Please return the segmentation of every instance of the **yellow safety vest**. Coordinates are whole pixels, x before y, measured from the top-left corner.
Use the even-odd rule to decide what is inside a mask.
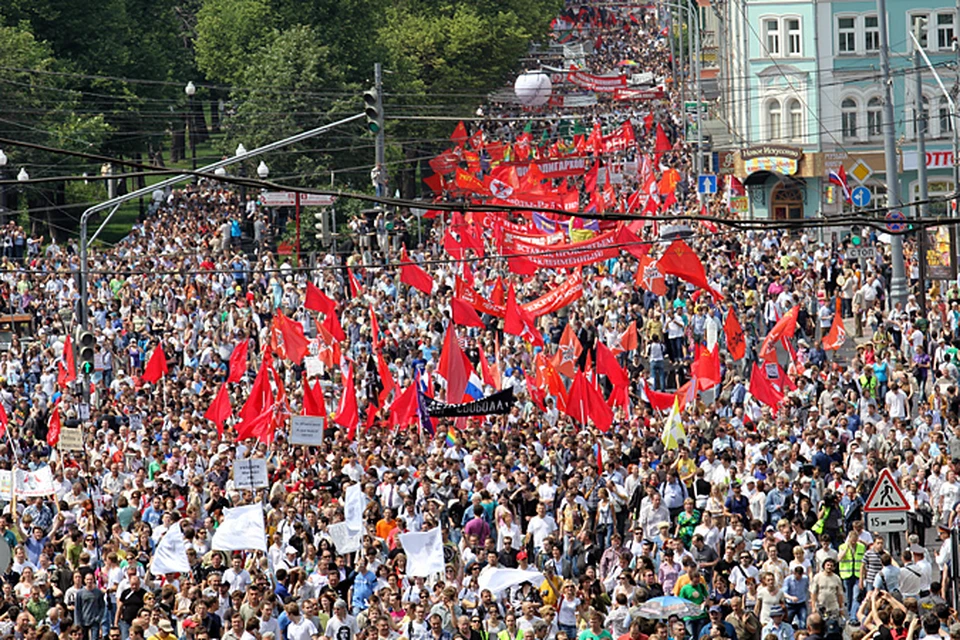
[[[516,637],[511,637],[507,628],[499,632],[498,635],[499,640],[523,640],[524,635],[523,630],[518,628]]]
[[[848,551],[846,542],[840,546],[839,553],[839,563],[838,573],[840,578],[843,579],[854,577],[859,577],[866,548],[863,543],[857,541],[852,558]]]

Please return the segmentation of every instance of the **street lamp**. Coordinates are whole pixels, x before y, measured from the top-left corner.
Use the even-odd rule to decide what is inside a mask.
[[[245,215],[246,207],[246,185],[241,183],[241,210],[245,224],[245,229],[248,237],[252,237],[252,221],[248,220]],[[243,156],[247,154],[247,150],[243,144],[239,143],[234,154],[237,156]],[[238,166],[238,176],[245,179],[246,175],[245,164],[241,161]]]
[[[239,143],[236,149],[235,154],[237,156],[246,155],[247,151],[245,147],[242,143]]]
[[[6,224],[6,214],[7,206],[6,193],[4,185],[0,184],[0,223]],[[4,152],[0,149],[0,181],[5,180],[5,170],[8,160]]]
[[[189,81],[184,89],[188,99],[188,114],[186,119],[186,123],[189,128],[189,135],[192,158],[192,170],[196,171],[197,167],[196,158],[195,118],[193,110],[193,98],[196,92],[196,87],[192,81]]]
[[[228,174],[227,173],[224,167],[218,167],[214,172],[217,177],[224,177]]]
[[[25,182],[29,180],[30,176],[25,168],[21,168],[17,176],[17,180],[21,182]]]
[[[257,168],[257,173],[261,180],[266,180],[269,175],[269,169],[265,162],[261,160]]]

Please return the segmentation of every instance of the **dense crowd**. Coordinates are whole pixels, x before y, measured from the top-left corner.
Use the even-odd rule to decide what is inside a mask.
[[[809,233],[713,231],[697,223],[691,241],[722,301],[670,275],[660,296],[636,286],[638,259],[626,252],[583,269],[584,296],[535,322],[544,347],[504,332],[501,318],[483,314],[484,327],[458,328],[459,343],[487,394],[510,386],[518,400],[509,414],[393,427],[378,355],[400,391],[416,384],[442,399],[446,384],[438,373],[457,279],[466,276],[462,262],[445,260],[440,222],[427,229],[423,244],[392,213],[351,222],[350,256],[323,255],[313,269],[297,268],[268,249],[268,236],[285,231],[283,219],[220,185],[208,182],[166,193],[154,212],[114,248],[92,253],[89,301],[98,354],[89,389],[91,418],[81,415],[82,382],[59,384],[66,339],[76,325],[76,248],[41,244],[12,225],[2,230],[2,312],[34,316],[32,336],[16,336],[0,357],[0,402],[7,417],[0,459],[7,468],[52,472],[55,494],[11,501],[0,522],[13,558],[1,577],[0,638],[94,640],[355,640],[522,640],[625,639],[850,640],[960,636],[952,598],[949,531],[957,525],[960,397],[957,390],[960,291],[930,291],[928,309],[888,305],[889,266],[882,255],[863,266]],[[316,382],[328,415],[341,414],[349,376],[331,360],[316,370],[277,354],[273,320],[280,310],[312,336],[311,359],[327,347],[333,324],[304,307],[308,281],[335,302],[342,362],[351,362],[360,425],[349,430],[329,420],[322,446],[292,446],[285,418],[269,437],[238,438],[239,415],[269,357],[275,406],[300,414]],[[639,340],[617,356],[628,378],[628,402],[617,404],[609,431],[573,420],[539,379],[544,355],[554,357],[569,326],[580,347],[578,371],[598,363],[598,344],[614,347],[634,322]],[[608,167],[653,156],[655,126],[673,141],[655,171],[677,170],[676,200],[666,211],[699,211],[678,92],[663,99],[574,109],[586,128],[636,123],[637,145],[607,156]],[[628,60],[659,76],[671,75],[662,15],[651,9],[586,7],[565,13],[578,37],[595,44],[586,69],[601,74]],[[796,334],[782,360],[791,389],[778,407],[759,403],[748,383],[764,337],[796,306]],[[864,528],[864,501],[883,469],[889,469],[909,500],[909,533],[901,553]],[[524,302],[566,281],[566,271],[549,269],[517,277],[492,252],[492,230],[485,229],[488,256],[467,261],[479,295],[492,300],[505,281]],[[721,350],[721,380],[683,404],[681,439],[664,438],[667,411],[653,410],[649,394],[682,388],[703,344]],[[211,542],[228,508],[261,502],[266,519],[266,551],[213,551]],[[438,528],[442,531],[444,572],[422,577],[409,565],[403,535]],[[329,527],[343,521],[347,488],[359,484],[365,496],[359,551],[340,554]],[[158,544],[178,524],[192,571],[155,576],[150,570]],[[524,128],[515,107],[492,103],[484,111],[490,139],[515,140]],[[266,458],[271,485],[263,491],[240,490],[231,472],[236,458]],[[399,282],[396,264],[402,245],[436,282],[430,296]],[[821,345],[838,309],[854,321],[857,344],[829,353]],[[723,318],[733,311],[741,317],[747,353],[737,360],[729,353]],[[83,429],[83,450],[48,445],[56,422]],[[222,386],[234,410],[223,431],[204,416]],[[144,368],[161,347],[170,370],[155,383],[143,380]],[[559,119],[539,122],[533,136],[558,137],[564,109],[546,108]],[[621,207],[642,184],[630,173],[616,186]],[[504,588],[487,588],[514,569],[532,572],[530,579]],[[230,355],[247,339],[250,356],[236,372]],[[726,217],[727,204],[720,198],[704,204],[710,213]],[[244,228],[253,229],[256,250],[242,247]],[[655,225],[637,231],[654,248]],[[606,396],[612,383],[592,371]]]

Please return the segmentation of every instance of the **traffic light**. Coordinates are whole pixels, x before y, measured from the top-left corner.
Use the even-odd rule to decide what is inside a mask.
[[[380,133],[383,128],[383,116],[379,93],[374,87],[363,93],[365,107],[364,112],[366,116],[368,129],[373,133]]]
[[[78,352],[77,356],[79,372],[83,374],[92,374],[94,370],[95,347],[96,341],[94,336],[91,332],[80,329],[77,333],[77,340],[76,340]]]
[[[327,246],[330,241],[330,231],[327,213],[325,209],[322,209],[314,214],[315,219],[316,239],[320,242],[322,246]]]

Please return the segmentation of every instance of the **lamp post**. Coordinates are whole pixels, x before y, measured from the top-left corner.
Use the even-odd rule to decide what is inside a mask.
[[[196,88],[193,82],[189,81],[184,90],[188,98],[188,110],[186,123],[189,128],[189,140],[191,148],[192,162],[192,170],[196,171],[197,167],[196,156],[195,120],[193,110],[193,98],[196,92]]]
[[[22,183],[27,182],[30,178],[29,174],[25,168],[21,167],[21,168],[17,175],[17,180]],[[21,195],[23,192],[23,187],[20,187]],[[27,205],[29,209],[29,203],[27,200]],[[33,229],[31,224],[31,234]]]
[[[241,219],[243,222],[243,232],[247,237],[252,239],[253,235],[252,230],[252,222],[247,218],[246,209],[246,186],[241,184]],[[247,155],[247,150],[243,144],[239,143],[235,152],[235,156],[240,157]],[[238,176],[242,178],[246,177],[245,163],[241,162],[238,165]]]
[[[6,224],[6,219],[7,203],[5,187],[0,183],[0,224]],[[5,180],[5,170],[8,160],[4,152],[0,149],[0,181]]]

